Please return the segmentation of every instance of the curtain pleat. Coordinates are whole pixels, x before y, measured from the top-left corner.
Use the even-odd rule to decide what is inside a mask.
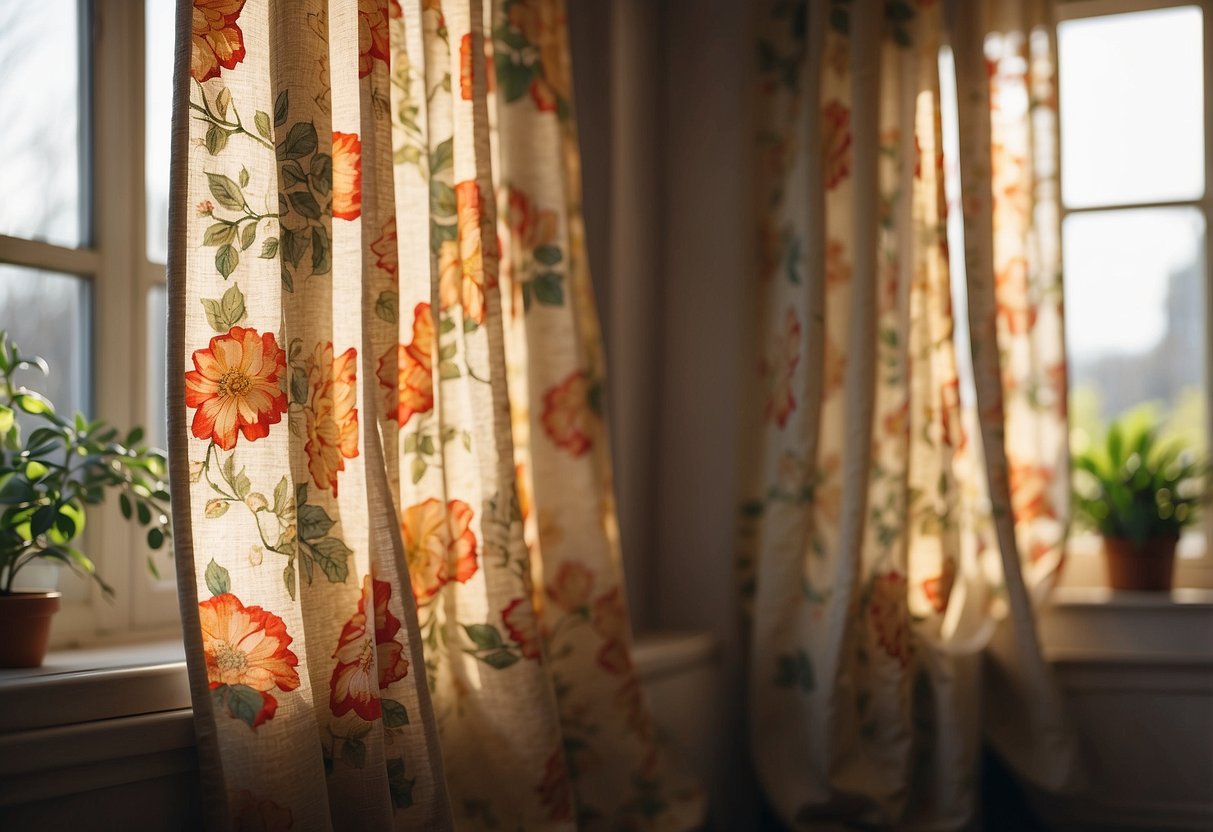
[[[671,767],[658,744],[632,660],[616,540],[602,393],[604,370],[586,263],[564,7],[558,0],[198,0],[180,3],[170,293],[173,500],[182,606],[208,808],[215,828],[691,828],[703,818],[702,795]]]
[[[758,294],[765,397],[743,511],[740,564],[748,627],[751,748],[766,796],[783,821],[800,829],[859,823],[900,828],[964,828],[975,815],[982,728],[1032,758],[1011,760],[1040,767],[1036,781],[1057,789],[1073,769],[1072,741],[1033,627],[1033,600],[1043,596],[1060,562],[1065,515],[1065,396],[1057,263],[1054,148],[1048,145],[1049,29],[986,25],[986,6],[1004,15],[1017,3],[963,4],[954,26],[941,4],[773,2],[758,8]],[[961,175],[967,285],[958,313],[949,269],[939,50],[949,39],[955,51],[961,109]],[[986,57],[995,43],[1010,43],[1003,71],[1031,88],[1032,112],[991,109]],[[976,396],[964,386],[955,330],[958,318],[970,325]],[[1025,216],[1006,201],[1024,188],[1034,208]],[[1000,141],[1018,152],[1019,166],[999,165]],[[1022,278],[1007,269],[1016,256],[1029,265]],[[1045,510],[1026,489],[1055,497]]]

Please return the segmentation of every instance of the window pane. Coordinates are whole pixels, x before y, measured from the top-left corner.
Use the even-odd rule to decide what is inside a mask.
[[[1206,446],[1204,222],[1200,211],[1183,207],[1084,213],[1067,217],[1064,226],[1066,328],[1071,370],[1071,424],[1079,447],[1108,421],[1145,402],[1154,405],[1167,430],[1199,450]]]
[[[49,363],[50,375],[44,377],[37,370],[25,371],[18,377],[21,383],[47,396],[61,414],[71,415],[78,411],[89,412],[90,338],[89,281],[78,277],[4,264],[0,264],[0,326],[19,347],[22,354],[41,356]],[[27,430],[38,423],[33,417],[24,417],[23,428]]]
[[[81,42],[77,0],[46,0],[38,3],[0,2],[0,78],[4,86],[0,101],[0,178],[7,198],[0,199],[0,233],[75,247],[85,242],[85,209],[81,184],[85,146],[81,113]]]
[[[1199,198],[1204,192],[1201,12],[1194,6],[1064,21],[1058,26],[1063,199],[1071,207]]]
[[[147,301],[148,355],[146,398],[148,408],[146,430],[148,444],[163,449],[167,448],[166,367],[167,345],[167,301],[165,286],[157,286],[149,290]]]
[[[167,259],[169,170],[170,163],[171,101],[173,69],[174,11],[176,4],[162,0],[145,0],[145,164],[147,257],[153,263],[164,263]]]

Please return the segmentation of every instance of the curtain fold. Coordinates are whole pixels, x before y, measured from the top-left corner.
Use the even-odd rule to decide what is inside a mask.
[[[602,396],[604,370],[585,257],[564,8],[560,0],[180,0],[170,267],[170,425],[179,586],[208,808],[215,828],[690,828],[702,819],[702,795],[670,767],[657,743],[634,667],[618,557]]]
[[[740,563],[748,629],[751,749],[766,796],[785,822],[802,829],[857,823],[900,828],[962,828],[974,818],[983,720],[1001,752],[1037,783],[1060,788],[1072,770],[1072,742],[1034,630],[1032,600],[1045,592],[1060,565],[1066,512],[1065,379],[1062,350],[1050,32],[1043,18],[1009,13],[1020,5],[987,0],[945,11],[944,4],[770,0],[758,8],[758,295],[765,401],[744,503]],[[949,265],[939,49],[951,40],[959,81],[965,281],[955,286]],[[972,334],[972,358],[957,351],[956,326],[966,322]]]

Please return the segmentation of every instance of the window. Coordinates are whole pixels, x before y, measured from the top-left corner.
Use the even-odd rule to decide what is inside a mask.
[[[151,442],[162,447],[166,440],[163,384],[165,352],[165,264],[174,3],[158,0],[47,0],[36,4],[0,3],[0,170],[8,197],[0,202],[0,324],[25,351],[44,356],[52,367],[49,381],[30,377],[26,383],[47,393],[61,409],[105,418],[121,427],[144,424]],[[24,577],[28,585],[46,585],[57,578],[65,602],[54,628],[55,643],[62,645],[111,634],[168,632],[177,626],[178,613],[171,557],[155,555],[162,579],[153,579],[146,566],[149,551],[137,527],[122,520],[114,504],[92,513],[83,545],[117,593],[112,602],[66,571],[56,576],[54,566]]]
[[[1207,123],[1209,108],[1207,37],[1209,4],[1091,0],[1059,3],[1058,44],[1062,217],[1067,349],[1069,362],[1072,445],[1082,447],[1111,420],[1145,408],[1161,423],[1163,432],[1203,452],[1209,447],[1209,218]],[[1186,534],[1179,555],[1204,558],[1205,533]]]

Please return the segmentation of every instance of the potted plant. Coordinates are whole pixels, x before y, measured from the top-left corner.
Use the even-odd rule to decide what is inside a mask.
[[[154,550],[161,547],[170,533],[165,455],[140,444],[143,431],[136,427],[121,438],[118,430],[100,420],[88,421],[79,413],[70,421],[61,417],[44,396],[14,382],[15,373],[35,368],[47,374],[47,364],[40,358],[23,355],[0,329],[0,667],[37,667],[44,659],[52,615],[58,610],[60,593],[52,591],[19,591],[14,583],[23,568],[38,560],[52,560],[96,581],[107,596],[113,591],[98,575],[92,560],[72,544],[85,529],[86,507],[101,503],[108,491],[117,491],[122,514],[148,528],[147,541]],[[23,440],[17,413],[26,413],[36,425]]]
[[[1182,530],[1196,522],[1208,493],[1208,464],[1178,442],[1161,443],[1157,429],[1150,421],[1125,419],[1112,424],[1103,441],[1074,456],[1074,505],[1078,519],[1091,526],[1102,536],[1111,587],[1126,590],[1167,590],[1171,589],[1175,550]]]

